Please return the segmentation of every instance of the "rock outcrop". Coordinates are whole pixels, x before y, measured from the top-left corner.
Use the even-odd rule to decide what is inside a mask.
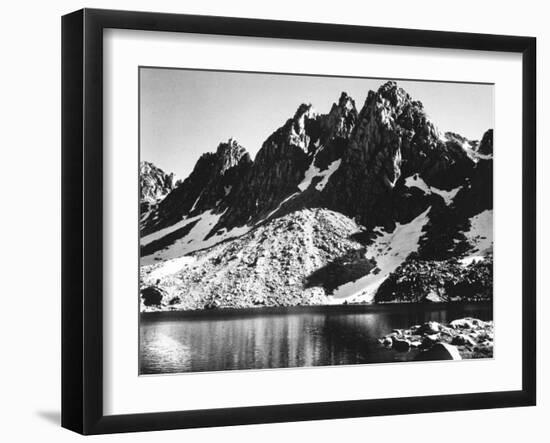
[[[465,264],[456,258],[444,261],[422,260],[411,258],[393,272],[380,286],[375,296],[375,301],[380,303],[387,302],[435,302],[492,300],[493,264],[492,255],[479,260]]]
[[[484,155],[493,155],[493,131],[491,128],[490,130],[486,131],[481,140],[479,146],[477,150],[478,153]]]
[[[143,215],[153,208],[161,201],[176,187],[176,183],[174,179],[174,174],[167,174],[161,169],[149,162],[143,161],[140,164],[140,211]]]
[[[165,294],[163,290],[157,287],[153,286],[148,286],[141,289],[140,293],[143,305],[147,307],[160,307],[164,298]]]
[[[412,212],[410,198],[404,185],[404,179],[416,173],[429,185],[447,192],[464,183],[476,164],[462,148],[448,141],[442,141],[438,130],[428,118],[421,102],[414,100],[394,82],[387,82],[376,92],[370,91],[365,104],[358,117],[357,123],[350,136],[349,145],[343,156],[342,165],[324,190],[326,205],[354,217],[358,217],[362,224],[369,228],[383,226],[391,229],[396,223],[408,221],[428,206],[428,202],[416,201]]]
[[[435,360],[456,360],[478,358],[491,358],[493,354],[494,326],[492,321],[484,321],[473,318],[455,319],[448,324],[442,324],[435,322],[429,322],[422,325],[416,325],[408,329],[399,329],[379,339],[380,346],[393,349],[398,352],[415,352],[414,359],[422,361]]]

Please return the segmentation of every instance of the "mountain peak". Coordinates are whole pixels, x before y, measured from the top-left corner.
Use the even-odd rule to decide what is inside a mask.
[[[219,166],[219,173],[223,174],[229,169],[235,166],[246,156],[250,162],[250,157],[248,153],[245,148],[238,143],[234,138],[230,137],[227,142],[223,142],[219,144],[216,153],[217,158],[217,162]]]
[[[355,105],[355,101],[343,90],[337,103],[333,103],[330,112],[325,117],[322,122],[323,134],[323,138],[322,142],[326,143],[329,138],[336,137],[347,138],[351,132],[356,122],[358,113]]]
[[[376,93],[369,91],[369,98],[376,98],[376,101],[381,101],[380,99],[386,100],[392,108],[400,109],[407,104],[413,104],[421,110],[423,107],[422,103],[418,101],[413,101],[412,97],[402,88],[398,86],[397,82],[393,81],[388,81],[380,86]]]
[[[350,111],[355,108],[355,101],[344,91],[342,91],[338,102],[338,106],[343,109]]]
[[[303,120],[305,118],[310,118],[308,119],[314,118],[318,115],[317,114],[312,105],[313,104],[307,103],[302,103],[298,108],[295,113],[293,119],[296,122]]]
[[[493,153],[493,129],[488,129],[484,134],[478,148],[478,152],[481,154],[486,155],[492,155]]]
[[[232,137],[230,137],[227,142],[223,142],[219,143],[219,144],[216,151],[216,155],[220,156],[224,156],[232,153],[233,152],[237,152],[245,150],[245,148],[240,145],[237,141],[237,140]]]
[[[144,213],[157,204],[173,190],[175,186],[174,174],[172,173],[168,174],[151,162],[147,161],[140,161],[140,204],[141,212]]]

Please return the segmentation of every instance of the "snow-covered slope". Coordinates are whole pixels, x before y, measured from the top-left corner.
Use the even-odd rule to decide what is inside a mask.
[[[493,210],[486,210],[469,219],[470,227],[464,234],[468,242],[471,246],[466,256],[461,259],[462,263],[468,264],[474,261],[482,260],[487,255],[492,253],[493,247]]]
[[[379,286],[397,267],[403,263],[410,254],[418,250],[419,242],[424,227],[428,221],[428,215],[431,208],[429,208],[409,223],[402,225],[398,224],[392,232],[382,232],[367,249],[365,256],[376,263],[376,267],[363,277],[355,281],[347,283],[337,288],[333,295],[336,301],[347,300],[351,302],[371,302]]]
[[[194,217],[186,218],[173,225],[143,237],[141,241],[142,250],[148,251],[142,255],[141,261],[141,265],[149,265],[157,261],[169,260],[181,257],[196,251],[210,247],[223,241],[243,235],[251,229],[247,225],[229,230],[222,229],[212,234],[212,230],[224,213],[216,214],[209,210]],[[176,233],[180,230],[186,232],[177,237],[170,238],[172,234]]]

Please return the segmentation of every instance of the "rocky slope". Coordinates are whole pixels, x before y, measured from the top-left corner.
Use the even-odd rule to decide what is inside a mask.
[[[146,304],[147,294],[144,299],[144,307],[156,305],[178,309],[197,309],[219,307],[290,306],[305,304],[322,304],[329,303],[330,290],[325,290],[324,286],[338,285],[355,279],[369,271],[373,266],[369,260],[361,259],[365,247],[352,236],[360,231],[360,227],[346,216],[326,209],[308,209],[292,213],[261,226],[236,239],[222,243],[194,254],[143,267],[141,274],[141,284],[143,288],[156,287],[162,292],[162,299]],[[346,267],[346,259],[355,262],[353,267]]]
[[[358,112],[354,100],[343,92],[328,114],[317,114],[309,103],[300,105],[294,115],[266,139],[254,160],[234,139],[220,144],[215,152],[205,154],[198,160],[192,173],[152,210],[141,225],[142,289],[162,294],[160,303],[144,303],[144,309],[195,309],[209,307],[270,306],[321,303],[414,301],[425,300],[440,301],[491,297],[492,280],[492,178],[493,132],[489,130],[476,142],[455,133],[442,134],[427,116],[422,103],[415,100],[394,82],[386,82],[376,92],[370,91],[362,108]],[[406,277],[413,273],[419,276],[414,281]]]
[[[442,261],[418,260],[411,257],[398,268],[381,284],[376,293],[374,301],[379,302],[445,302],[458,300],[467,301],[492,300],[492,271],[493,263],[492,256],[489,255],[482,260],[462,261],[456,258]]]

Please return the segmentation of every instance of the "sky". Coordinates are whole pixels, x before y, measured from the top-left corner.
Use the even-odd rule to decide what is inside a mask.
[[[215,151],[219,144],[233,138],[246,148],[253,158],[269,135],[291,118],[301,103],[311,103],[318,113],[328,113],[333,103],[337,102],[343,90],[355,100],[359,112],[363,106],[369,90],[377,90],[387,79],[325,77],[275,74],[154,68],[141,67],[140,75],[140,158],[153,163],[168,173],[172,172],[181,180],[188,176],[202,153]],[[493,85],[397,80],[398,86],[402,87],[416,100],[421,100],[429,117],[442,132],[449,131],[457,132],[470,139],[480,139],[486,130],[493,127],[494,116]]]

